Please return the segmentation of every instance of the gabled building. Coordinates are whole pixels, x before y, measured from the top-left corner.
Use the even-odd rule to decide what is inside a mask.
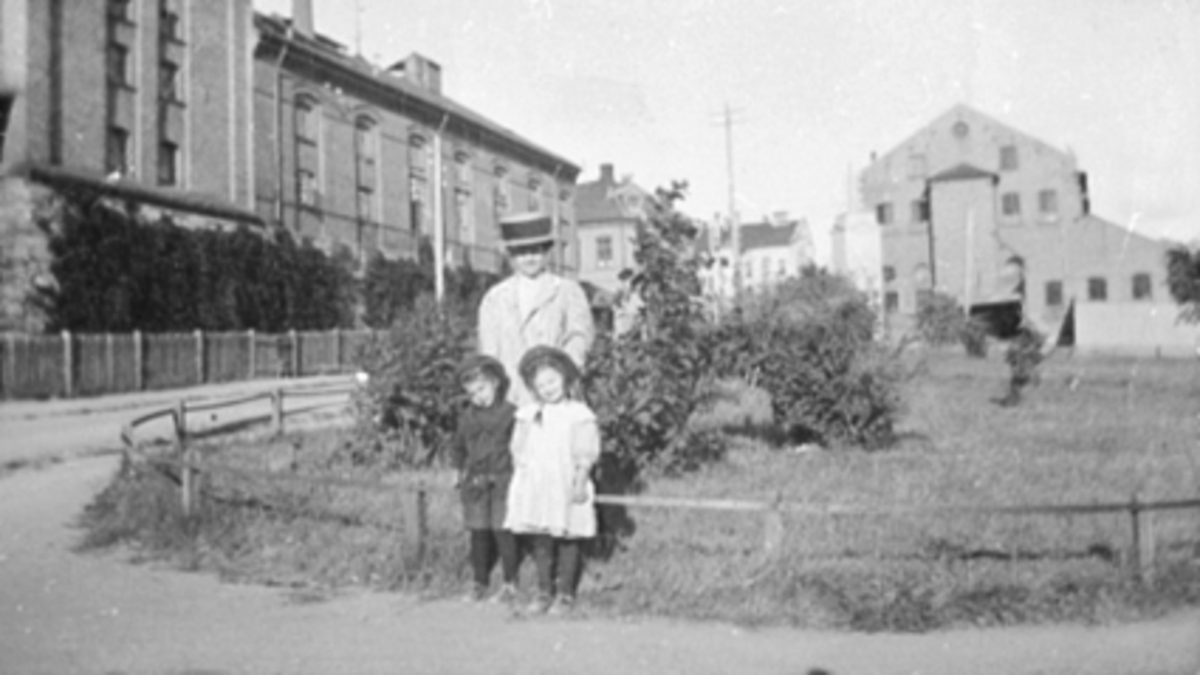
[[[623,271],[636,269],[635,254],[638,224],[642,222],[654,197],[628,178],[616,180],[613,164],[601,164],[598,180],[579,184],[576,193],[575,205],[578,227],[579,279],[590,283],[608,294],[616,294],[621,288],[620,276]]]
[[[1087,176],[1079,167],[1074,156],[966,106],[958,104],[882,156],[876,157],[862,173],[860,187],[863,206],[873,212],[881,237],[884,308],[893,315],[910,316],[916,311],[920,295],[931,290],[949,294],[967,307],[1018,301],[1026,315],[1042,325],[1054,325],[1063,319],[1070,304],[1167,302],[1163,259],[1166,245],[1091,214]]]

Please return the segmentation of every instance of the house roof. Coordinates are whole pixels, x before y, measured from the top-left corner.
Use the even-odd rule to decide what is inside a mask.
[[[928,178],[929,182],[943,182],[969,180],[985,178],[995,181],[998,177],[998,175],[975,166],[968,163],[962,163],[937,173]]]
[[[102,196],[127,200],[202,215],[260,226],[264,223],[262,218],[255,213],[212,195],[181,190],[159,188],[124,179],[110,181],[103,175],[86,170],[57,166],[35,164],[26,167],[24,171],[32,180],[65,190],[79,189],[90,190]]]
[[[742,252],[758,249],[790,246],[798,226],[798,221],[793,220],[778,224],[768,222],[742,225],[740,246]]]
[[[602,222],[636,221],[644,215],[644,207],[629,203],[626,198],[632,196],[643,202],[654,198],[648,192],[629,181],[615,181],[603,175],[599,180],[579,184],[576,188],[575,197],[575,209],[576,221],[581,225]]]
[[[517,151],[527,153],[551,170],[556,167],[571,181],[575,180],[580,170],[576,164],[542,147],[511,130],[443,95],[427,90],[400,77],[384,74],[381,69],[362,58],[344,53],[337,42],[316,34],[311,38],[290,30],[290,20],[277,16],[269,16],[255,13],[255,22],[265,39],[272,39],[277,45],[288,44],[288,58],[297,58],[308,66],[333,67],[365,84],[381,88],[385,96],[400,96],[391,106],[407,106],[435,119],[445,114],[449,123],[463,125],[476,134],[481,131]]]

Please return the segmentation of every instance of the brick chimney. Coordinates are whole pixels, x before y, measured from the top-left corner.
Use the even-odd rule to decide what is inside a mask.
[[[314,36],[314,21],[313,0],[292,0],[292,27],[298,33],[310,38]]]
[[[614,165],[611,163],[604,163],[600,165],[601,174],[600,179],[602,183],[611,184],[615,183],[614,176]]]

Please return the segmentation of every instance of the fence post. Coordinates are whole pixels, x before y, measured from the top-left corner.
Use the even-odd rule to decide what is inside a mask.
[[[144,355],[143,338],[142,333],[138,330],[133,330],[134,356],[135,391],[142,391],[144,388]]]
[[[298,334],[296,330],[290,329],[288,333],[291,345],[290,359],[291,359],[290,377],[297,378],[301,376],[300,367],[301,363],[300,356],[300,346]]]
[[[418,482],[413,489],[405,492],[404,507],[404,556],[408,563],[409,570],[414,571],[420,570],[423,566],[426,549],[427,519],[427,495],[425,486],[423,482]]]
[[[249,361],[248,379],[253,380],[256,374],[256,342],[255,331],[252,329],[248,331],[248,363]]]
[[[1140,500],[1139,494],[1135,492],[1132,496],[1130,505],[1131,527],[1132,540],[1130,550],[1130,571],[1137,582],[1148,582],[1152,580],[1154,563],[1155,543],[1152,512],[1147,511]]]
[[[63,348],[63,359],[62,370],[64,390],[64,396],[68,398],[72,397],[74,393],[74,372],[72,338],[70,331],[62,330]]]
[[[114,337],[112,333],[106,331],[105,336],[106,362],[106,392],[111,393],[115,393],[117,388],[116,379],[115,354]]]
[[[202,330],[198,329],[194,331],[195,347],[196,380],[198,384],[204,384],[206,380],[205,375],[205,342]]]
[[[175,408],[175,441],[176,455],[183,463],[180,473],[181,481],[181,506],[185,515],[191,515],[193,507],[193,487],[194,478],[191,466],[192,456],[186,440],[187,429],[186,424],[186,401],[180,399]]]
[[[16,398],[17,386],[18,379],[17,374],[18,357],[17,356],[17,342],[18,336],[12,332],[7,332],[6,336],[8,363],[8,371],[3,383],[3,393],[6,398]]]
[[[784,530],[782,512],[782,492],[777,492],[773,501],[765,511],[764,534],[764,552],[767,559],[772,560],[778,558],[782,550]]]
[[[342,348],[341,329],[335,327],[332,331],[334,359],[334,367],[333,372],[341,372],[342,362]]]
[[[271,417],[271,425],[273,436],[280,436],[283,432],[283,402],[284,392],[282,388],[276,388],[271,395],[272,410]]]

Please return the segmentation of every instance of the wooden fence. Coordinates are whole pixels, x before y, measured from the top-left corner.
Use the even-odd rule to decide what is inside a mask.
[[[770,500],[689,499],[636,495],[598,494],[595,503],[606,506],[736,512],[762,518],[762,551],[768,560],[782,554],[786,514],[826,517],[851,516],[871,518],[891,518],[915,516],[954,518],[984,515],[1023,517],[1058,517],[1078,515],[1125,514],[1128,519],[1128,538],[1121,561],[1132,578],[1142,583],[1153,578],[1157,545],[1153,514],[1158,512],[1200,509],[1200,499],[1145,501],[1136,492],[1128,501],[1085,504],[1035,504],[1013,505],[946,504],[923,506],[892,505],[874,506],[783,501],[781,494]],[[204,472],[335,487],[392,492],[406,487],[384,482],[330,477],[313,477],[241,468],[237,469],[201,462],[188,443],[187,413],[214,410],[268,397],[272,402],[271,433],[278,435],[284,431],[285,412],[283,402],[285,396],[312,396],[352,390],[353,386],[340,388],[277,390],[243,398],[199,404],[180,402],[177,406],[143,415],[127,424],[122,433],[126,456],[178,471],[181,477],[181,503],[185,513],[190,513],[198,497],[196,477]],[[411,564],[421,566],[428,543],[428,492],[440,487],[420,480],[408,486],[404,499],[403,533]],[[174,443],[172,457],[150,457],[141,452],[135,437],[137,426],[168,416],[174,422]]]
[[[346,372],[354,367],[356,351],[372,337],[372,331],[335,330],[319,332],[292,331],[281,334],[246,332],[142,334],[86,334],[30,335],[7,333],[0,342],[0,399],[65,398],[184,387],[202,384],[279,377],[295,377]]]

